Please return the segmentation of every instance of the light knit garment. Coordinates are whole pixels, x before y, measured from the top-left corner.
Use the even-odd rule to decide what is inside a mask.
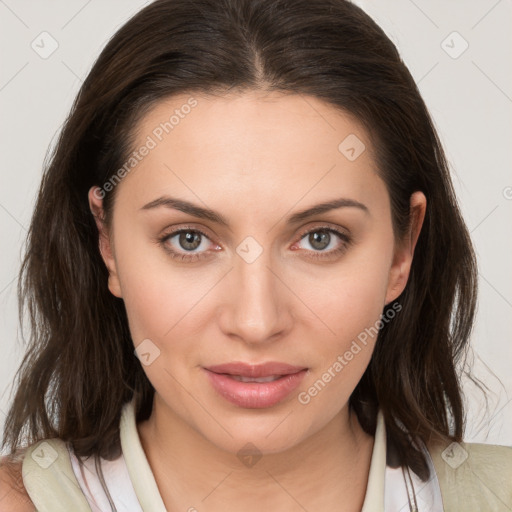
[[[126,459],[122,453],[118,459],[111,461],[101,459],[104,480],[116,508],[118,512],[144,512],[131,480],[139,481],[139,468],[149,466],[141,445],[136,427],[133,409],[130,404],[123,413],[124,421],[120,422],[121,436],[125,443],[129,440],[136,449],[130,451],[130,460]],[[365,504],[363,510],[373,511],[371,501],[380,487],[384,487],[384,508],[385,512],[406,512],[410,510],[407,486],[401,468],[393,468],[386,466],[383,480],[378,467],[385,455],[385,426],[382,415],[379,413]],[[73,471],[92,512],[111,512],[111,507],[96,470],[93,457],[80,461],[68,447]],[[414,472],[410,471],[412,487],[416,493],[417,512],[443,512],[443,507],[440,488],[433,464],[427,451],[427,458],[432,476],[428,482],[423,482]],[[158,495],[158,502],[162,499]],[[157,493],[157,489],[152,490]]]

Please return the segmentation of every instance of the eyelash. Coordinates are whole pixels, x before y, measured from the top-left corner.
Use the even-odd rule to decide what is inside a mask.
[[[331,250],[327,252],[319,251],[311,251],[311,257],[315,259],[331,259],[344,253],[352,242],[351,238],[348,235],[328,226],[319,226],[304,232],[300,235],[296,243],[301,241],[307,235],[316,232],[326,232],[335,234],[342,240],[342,244],[336,249]],[[158,242],[169,255],[172,259],[178,259],[181,261],[194,262],[209,256],[204,254],[182,254],[172,249],[170,249],[166,242],[173,237],[182,233],[197,233],[209,239],[211,238],[199,228],[185,226],[162,236],[158,238]]]

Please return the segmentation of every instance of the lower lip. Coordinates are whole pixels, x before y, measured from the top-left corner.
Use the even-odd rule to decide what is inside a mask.
[[[238,381],[224,374],[218,374],[205,369],[212,387],[223,397],[236,406],[248,408],[265,408],[270,407],[278,403],[288,396],[293,390],[297,388],[304,376],[307,370],[303,370],[296,373],[284,376],[274,381],[261,383],[255,382],[250,383]]]

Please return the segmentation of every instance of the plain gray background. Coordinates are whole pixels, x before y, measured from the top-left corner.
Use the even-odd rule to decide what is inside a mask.
[[[411,72],[434,119],[449,161],[457,194],[479,258],[480,294],[478,314],[472,341],[473,367],[475,373],[491,390],[488,410],[474,385],[464,378],[464,389],[469,407],[466,440],[512,445],[512,264],[511,218],[512,206],[511,142],[512,138],[512,34],[512,2],[508,0],[455,1],[397,0],[357,0],[357,4],[375,19],[397,46]],[[147,3],[139,0],[0,0],[0,116],[1,169],[0,174],[0,333],[0,429],[3,425],[12,387],[13,378],[23,353],[18,324],[16,286],[21,254],[41,176],[45,154],[57,135],[83,79],[106,42],[125,21]]]

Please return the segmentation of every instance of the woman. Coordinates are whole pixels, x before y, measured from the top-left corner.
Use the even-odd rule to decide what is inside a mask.
[[[19,292],[32,320],[32,341],[18,374],[17,391],[6,421],[3,444],[8,447],[13,471],[4,470],[4,509],[156,511],[365,510],[508,510],[512,505],[512,448],[463,443],[464,414],[457,369],[467,349],[476,303],[476,263],[469,235],[457,205],[441,144],[413,79],[387,36],[360,8],[342,0],[200,0],[156,0],[115,33],[85,80],[43,179],[33,218]],[[28,432],[28,447],[22,443],[23,428]]]

